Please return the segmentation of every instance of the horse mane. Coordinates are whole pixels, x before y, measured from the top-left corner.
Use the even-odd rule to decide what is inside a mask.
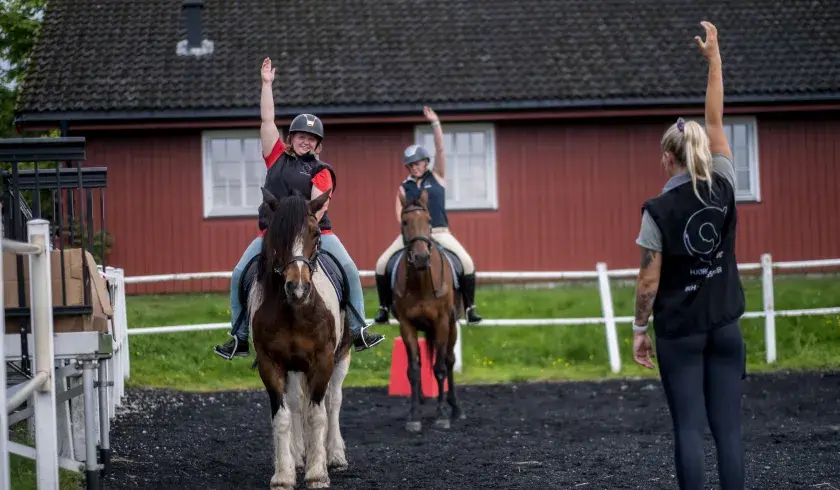
[[[297,192],[287,197],[280,199],[271,218],[263,240],[262,250],[258,261],[259,279],[261,283],[272,277],[281,277],[273,273],[275,269],[282,270],[291,258],[292,250],[295,242],[306,227],[309,215],[309,211],[306,199]]]

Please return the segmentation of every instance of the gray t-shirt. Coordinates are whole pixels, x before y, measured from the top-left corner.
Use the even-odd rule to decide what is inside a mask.
[[[662,244],[661,233],[654,221],[647,211],[644,211],[639,235],[635,243],[645,248],[659,252],[662,252]],[[713,154],[713,173],[725,178],[735,190],[735,170],[732,161],[726,156],[722,154]],[[662,192],[666,192],[672,188],[687,182],[692,181],[687,171],[671,178],[666,184]]]

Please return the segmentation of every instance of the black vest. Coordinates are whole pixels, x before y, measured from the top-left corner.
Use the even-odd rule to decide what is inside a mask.
[[[709,331],[733,322],[742,316],[745,309],[745,299],[738,271],[735,250],[737,215],[733,188],[721,177],[713,174],[713,196],[709,196],[708,185],[700,180],[697,184],[699,193],[707,204],[703,204],[694,193],[691,181],[677,186],[645,202],[642,209],[647,210],[660,230],[662,237],[662,265],[658,292],[653,306],[654,328],[657,337],[668,338]]]
[[[432,227],[448,227],[448,220],[445,207],[446,202],[445,189],[437,180],[437,178],[428,169],[422,176],[420,180],[420,186],[416,183],[414,179],[410,178],[403,182],[402,186],[409,201],[415,198],[419,198],[424,188],[428,193],[427,207],[431,218],[431,223]]]
[[[336,178],[334,172],[329,164],[322,162],[313,156],[296,157],[284,152],[269,169],[266,176],[265,186],[278,200],[291,195],[296,191],[308,200],[311,198],[312,180],[319,172],[325,169],[329,170],[333,181],[333,192],[336,185]],[[265,204],[261,204],[259,208],[259,227],[261,231],[267,229],[270,212]],[[325,212],[319,224],[320,230],[331,230],[331,223]]]

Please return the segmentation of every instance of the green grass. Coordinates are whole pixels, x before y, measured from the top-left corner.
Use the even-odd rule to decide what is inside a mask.
[[[35,461],[15,454],[10,454],[10,478],[11,488],[15,490],[34,490],[37,488],[36,481]],[[59,488],[62,490],[77,490],[81,488],[83,478],[81,474],[59,468]],[[26,436],[26,423],[21,422],[12,427],[10,440],[33,447],[34,443],[32,439]]]
[[[632,362],[630,325],[618,325],[622,369],[617,375],[610,372],[603,325],[587,326],[494,327],[462,326],[463,372],[455,376],[459,383],[484,383],[541,380],[572,380],[614,377],[656,376],[658,372],[644,369]],[[253,358],[225,361],[212,353],[213,346],[228,340],[225,330],[168,334],[135,335],[130,337],[131,370],[130,387],[162,387],[195,391],[262,388],[258,374],[249,368]],[[764,319],[742,320],[742,328],[748,347],[748,370],[754,372],[782,369],[831,369],[840,367],[840,316],[776,318],[777,362],[772,365],[765,364]],[[477,294],[478,308],[485,318],[601,317],[598,289],[591,283],[550,288],[480,287]],[[227,294],[174,294],[153,296],[134,296],[127,299],[129,326],[134,327],[165,326],[229,321]],[[840,306],[840,277],[781,277],[776,278],[776,310]],[[399,335],[397,327],[376,325],[373,329],[389,337],[377,348],[354,355],[345,386],[384,386],[388,385],[392,340]],[[633,285],[614,283],[612,289],[616,316],[633,316]],[[762,310],[760,281],[746,277],[747,312]],[[377,304],[375,290],[366,290],[367,315],[371,317]]]

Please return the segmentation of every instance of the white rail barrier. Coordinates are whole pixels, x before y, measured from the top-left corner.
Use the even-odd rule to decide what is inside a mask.
[[[597,279],[603,317],[581,318],[520,319],[484,319],[477,327],[510,326],[571,326],[604,324],[605,334],[611,370],[617,373],[621,368],[616,323],[631,324],[634,317],[614,317],[609,278],[635,278],[640,269],[624,269],[608,270],[605,263],[597,263],[595,271],[477,272],[477,277],[481,279],[536,281],[583,279]],[[773,363],[777,359],[775,320],[776,316],[804,316],[840,314],[840,306],[836,307],[776,311],[774,306],[773,269],[799,269],[840,267],[840,259],[827,259],[773,263],[770,254],[762,254],[760,263],[748,263],[738,264],[739,271],[762,271],[763,311],[745,312],[743,318],[765,318],[766,363]],[[232,272],[205,272],[126,277],[123,284],[138,284],[205,279],[229,279]],[[158,334],[196,331],[230,329],[230,322],[218,323],[138,328],[128,328],[126,335]],[[456,350],[456,365],[461,366],[460,344]],[[372,277],[375,271],[360,271],[361,277]],[[388,324],[399,325],[392,318]],[[128,369],[128,358],[125,362]]]
[[[53,339],[53,323],[49,244],[49,221],[36,219],[27,222],[28,244],[4,239],[0,245],[0,257],[5,247],[17,254],[29,254],[31,317],[34,345],[35,376],[13,396],[6,400],[5,345],[5,310],[0,317],[0,375],[4,385],[0,391],[0,449],[0,489],[10,490],[10,470],[8,454],[12,445],[8,440],[8,412],[30,398],[33,402],[35,423],[35,458],[38,490],[48,489],[55,490],[59,488],[58,470],[59,466],[56,397],[54,386],[55,365]],[[0,276],[2,276],[2,263],[0,263]],[[0,297],[2,297],[2,285],[0,285]],[[14,402],[14,406],[9,406],[9,402]]]

